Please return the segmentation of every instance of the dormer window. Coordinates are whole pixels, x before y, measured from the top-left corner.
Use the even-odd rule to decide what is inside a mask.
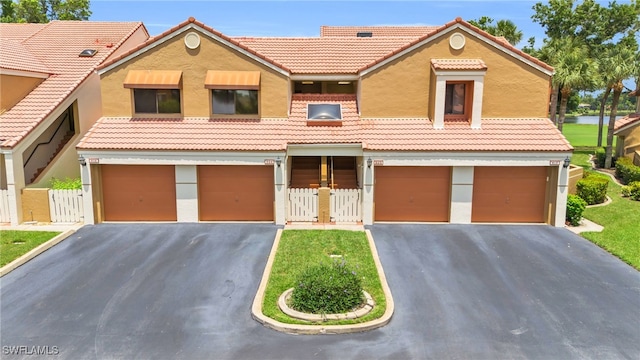
[[[430,110],[430,116],[433,120],[434,128],[445,128],[445,121],[467,121],[472,128],[481,128],[483,85],[487,68],[483,61],[478,59],[431,59],[431,65],[435,81],[435,93],[431,103],[433,106]]]

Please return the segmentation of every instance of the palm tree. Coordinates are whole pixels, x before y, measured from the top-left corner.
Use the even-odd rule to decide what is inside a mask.
[[[597,71],[597,64],[588,55],[588,49],[583,43],[571,38],[559,39],[555,60],[552,64],[556,70],[552,83],[558,86],[561,95],[558,119],[558,128],[561,132],[565,118],[568,99],[574,89],[589,88],[595,81],[595,75]]]
[[[612,49],[611,56],[611,62],[617,65],[610,69],[607,75],[611,81],[613,94],[607,134],[607,144],[605,150],[605,168],[611,167],[612,163],[612,151],[613,135],[619,100],[621,93],[624,88],[623,81],[631,77],[636,73],[638,65],[637,44],[635,49],[627,44],[619,43]]]
[[[514,46],[522,40],[523,33],[517,27],[511,20],[499,20],[494,26],[494,19],[486,16],[482,16],[482,17],[476,20],[469,20],[469,23],[481,29],[494,36],[499,37],[504,37],[510,44]]]
[[[495,27],[495,33],[492,33],[492,35],[497,36],[501,36],[507,39],[510,44],[514,46],[522,40],[523,33],[517,27],[511,20],[499,20]]]
[[[614,81],[610,74],[615,73],[615,68],[618,64],[615,63],[613,53],[613,49],[611,47],[605,51],[603,56],[598,60],[599,70],[600,76],[605,89],[602,100],[600,104],[598,128],[597,143],[598,148],[602,146],[602,134],[605,110],[605,106],[614,84]]]

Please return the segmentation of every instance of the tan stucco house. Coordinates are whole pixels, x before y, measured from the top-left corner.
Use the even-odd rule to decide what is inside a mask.
[[[630,114],[616,121],[614,128],[614,133],[618,138],[616,145],[616,154],[619,158],[622,156],[630,158],[634,163],[636,165],[640,166],[640,92],[634,91],[629,95],[634,96],[638,99],[636,106],[636,113]]]
[[[82,172],[86,222],[119,221],[269,221],[278,224],[299,221],[372,223],[390,221],[461,223],[544,223],[563,227],[567,192],[566,161],[573,149],[546,116],[553,68],[458,18],[440,27],[323,27],[319,38],[229,37],[192,18],[99,66],[103,116],[76,146],[83,160]]]
[[[104,61],[120,55],[149,38],[148,32],[140,22],[123,23],[109,22],[53,21],[46,24],[0,24],[0,45],[2,52],[0,59],[0,183],[0,204],[1,220],[16,224],[29,220],[23,216],[21,194],[25,187],[48,187],[51,178],[78,178],[80,174],[75,146],[101,115],[100,78],[95,72],[96,67]]]

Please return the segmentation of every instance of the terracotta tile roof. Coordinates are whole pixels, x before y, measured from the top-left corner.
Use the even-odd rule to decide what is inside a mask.
[[[256,51],[241,44],[233,38],[229,37],[199,21],[192,17],[191,17],[183,22],[149,39],[143,43],[116,57],[100,65],[97,69],[102,69],[111,65],[142,49],[155,42],[163,38],[192,23],[200,27],[225,41],[230,43],[278,67],[288,71],[289,69],[285,66],[256,52]]]
[[[375,38],[359,38],[355,37],[345,38],[328,37],[320,38],[272,38],[250,37],[238,37],[234,39],[244,46],[251,49],[280,64],[284,64],[293,74],[357,74],[358,70],[379,59],[395,52],[410,42],[416,38],[395,37]]]
[[[365,149],[390,151],[394,150],[405,151],[569,151],[573,149],[564,137],[548,119],[540,118],[527,118],[523,119],[482,119],[482,129],[471,129],[468,122],[446,123],[444,129],[437,130],[433,128],[431,122],[425,119],[368,119],[362,122],[363,136],[366,142]]]
[[[75,21],[52,21],[19,43],[26,49],[47,68],[51,75],[17,104],[0,116],[0,147],[13,147],[38,125],[42,121],[84,81],[94,70],[98,64],[102,62],[139,28],[144,28],[141,22],[97,22]],[[94,57],[79,57],[79,52],[88,48],[99,50]],[[3,34],[6,26],[12,30],[14,24],[0,24],[0,30]]]
[[[373,37],[421,37],[430,33],[436,30],[439,26],[321,26],[320,37],[356,37],[358,32],[371,32]]]
[[[458,17],[452,21],[445,24],[439,27],[432,32],[412,41],[393,53],[380,59],[358,70],[361,71],[374,66],[378,64],[399,52],[406,50],[422,42],[428,38],[446,30],[451,27],[459,24],[474,32],[499,44],[505,48],[547,70],[551,71],[555,70],[551,66],[536,58],[518,49],[507,42],[506,43],[498,37],[496,37],[474,26]]]
[[[522,57],[552,72],[552,67],[512,46],[502,38],[495,37],[458,18],[440,27],[424,27],[421,31],[425,32],[416,37],[417,32],[406,31],[412,35],[408,37],[394,36],[365,38],[336,36],[329,36],[304,38],[229,37],[191,17],[185,21],[152,38],[127,52],[101,65],[98,69],[103,69],[115,63],[190,24],[194,24],[237,47],[283,70],[296,74],[354,74],[372,67],[393,56],[457,24],[461,25],[495,42]],[[364,29],[367,27],[344,27],[356,29]],[[397,27],[378,27],[393,29]],[[394,34],[389,29],[388,34]]]
[[[625,129],[638,125],[640,125],[640,113],[636,113],[634,114],[630,114],[624,117],[617,120],[616,121],[614,127],[614,134]]]
[[[25,46],[21,42],[13,40],[0,39],[0,49],[2,49],[2,55],[0,58],[0,68],[7,69],[43,73],[50,73],[50,70]]]
[[[22,41],[33,35],[38,31],[44,28],[47,24],[21,23],[3,23],[0,27],[0,38],[5,39],[13,40]]]
[[[468,123],[447,123],[445,129],[435,130],[428,118],[359,119],[355,98],[351,96],[317,97],[302,95],[294,95],[289,119],[235,120],[214,120],[207,118],[154,119],[114,118],[101,118],[78,144],[78,149],[123,150],[165,150],[254,151],[285,150],[289,144],[362,143],[364,149],[386,151],[570,151],[572,147],[550,121],[542,118],[520,119],[482,119],[482,129],[471,129]],[[331,126],[306,126],[306,104],[336,102],[342,105],[343,125],[339,127]]]
[[[478,59],[432,59],[431,61],[432,67],[436,70],[486,70],[487,68],[486,64],[482,60]]]

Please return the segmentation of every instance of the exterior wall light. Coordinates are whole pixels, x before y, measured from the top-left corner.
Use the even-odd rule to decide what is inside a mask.
[[[276,160],[275,161],[278,168],[280,168],[282,163],[282,159],[278,156]]]
[[[563,165],[564,168],[568,168],[570,164],[570,157],[567,156],[564,160]]]
[[[79,162],[81,166],[86,166],[86,160],[81,154],[78,159]]]
[[[371,168],[373,163],[372,159],[370,158],[367,159],[367,164],[368,168]]]

